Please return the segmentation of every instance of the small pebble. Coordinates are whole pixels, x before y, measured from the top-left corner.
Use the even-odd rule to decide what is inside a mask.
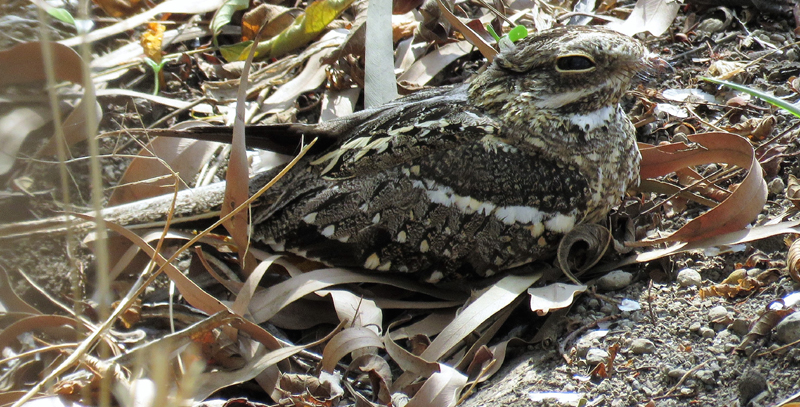
[[[709,321],[716,322],[720,322],[724,321],[729,317],[727,309],[723,306],[715,306],[708,311],[708,317]]]
[[[694,269],[690,268],[686,268],[679,271],[677,275],[677,281],[680,287],[686,287],[697,286],[701,284],[702,278],[700,274]]]
[[[724,29],[725,25],[723,21],[715,18],[709,18],[700,22],[697,26],[695,30],[699,32],[702,32],[710,34],[722,31]]]
[[[768,183],[768,191],[772,194],[778,194],[784,191],[786,187],[785,183],[784,182],[780,177],[777,177]]]
[[[633,276],[631,273],[620,270],[615,270],[610,272],[602,277],[598,279],[598,285],[602,290],[609,291],[613,291],[621,289],[627,286],[631,283]]]
[[[586,356],[586,360],[588,364],[592,366],[596,365],[600,363],[605,363],[608,359],[609,355],[605,350],[594,348],[589,350]]]
[[[716,383],[716,380],[713,371],[704,369],[702,369],[695,372],[694,376],[705,384],[712,384]]]
[[[800,311],[796,311],[786,317],[777,324],[775,328],[776,333],[775,337],[780,343],[787,344],[800,340]]]
[[[704,338],[713,338],[716,334],[716,332],[712,329],[708,327],[702,327],[698,332],[699,335]]]
[[[582,338],[576,343],[575,347],[576,353],[578,357],[585,357],[588,353],[591,348],[592,344],[592,340],[586,338]]]
[[[744,406],[757,395],[761,393],[767,389],[767,382],[763,375],[754,369],[749,369],[744,372],[739,379],[738,388],[740,403],[740,405]]]
[[[651,341],[646,339],[638,338],[633,341],[630,346],[630,351],[635,354],[639,354],[652,353],[655,351],[655,344]]]
[[[680,379],[681,378],[686,374],[687,370],[680,368],[675,368],[670,370],[667,374],[670,378]]]
[[[702,328],[702,324],[699,322],[694,322],[690,325],[689,330],[692,332],[697,332]]]

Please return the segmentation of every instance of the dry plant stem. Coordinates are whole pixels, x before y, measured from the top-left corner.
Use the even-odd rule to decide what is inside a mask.
[[[202,97],[181,108],[177,109],[161,118],[146,127],[149,129],[158,127],[170,119],[202,103],[209,102],[213,102],[213,100],[207,97]]]
[[[67,155],[65,143],[59,141],[65,139],[63,124],[63,119],[59,105],[56,89],[54,58],[50,34],[46,22],[48,18],[45,11],[42,7],[36,7],[39,24],[39,35],[42,42],[43,59],[45,67],[47,92],[50,106],[53,116],[53,123],[55,132],[54,137],[60,142],[56,142],[56,151],[59,164],[59,178],[61,190],[61,201],[64,208],[68,211],[72,209],[69,191],[69,184],[70,178],[66,165]],[[73,267],[70,272],[70,279],[74,308],[71,312],[79,319],[82,313],[81,288],[81,273]],[[72,219],[68,218],[66,225],[67,233],[65,241],[66,257],[73,260],[74,244],[73,246]]]
[[[161,266],[147,278],[142,274],[126,296],[97,330],[87,337],[59,366],[54,369],[42,380],[35,385],[11,407],[20,407],[41,391],[46,383],[50,382],[63,373],[81,359],[84,354],[96,343],[100,336],[107,332],[122,312],[128,309],[135,300],[155,278],[159,275],[166,265],[171,263],[182,253],[211,231],[243,209],[248,208],[250,204],[272,186],[290,170],[307,152],[315,144],[316,139],[310,143],[278,174],[255,194],[230,213],[222,217],[211,226],[186,243]],[[78,217],[85,217],[83,214]]]
[[[657,326],[657,321],[653,308],[653,297],[652,292],[653,282],[651,278],[648,284],[648,298],[647,296],[648,304],[648,312],[650,317],[651,323],[653,326]]]
[[[755,149],[756,150],[768,145],[776,142],[784,138],[788,134],[800,127],[800,120],[779,134],[768,139],[759,144]]]
[[[796,345],[800,344],[800,339],[797,340],[782,346],[762,352],[755,355],[756,357],[760,357],[772,354],[776,354],[775,353],[786,349]]]
[[[673,397],[672,393],[682,385],[691,375],[711,361],[710,359],[703,362],[686,372],[674,386],[665,394],[661,396],[654,397],[653,400],[657,400],[666,398]]]
[[[169,343],[171,347],[170,351],[180,348],[183,344],[188,343],[195,334],[202,332],[206,332],[227,324],[231,321],[238,319],[238,316],[232,315],[225,312],[219,312],[203,319],[177,332],[165,336],[156,341],[148,342],[140,346],[134,348],[125,353],[108,360],[109,363],[123,364],[126,365],[134,359],[137,353],[158,346],[163,346],[164,343]]]
[[[799,399],[800,399],[800,392],[797,392],[783,400],[775,404],[775,405],[780,407],[786,405]]]
[[[739,167],[734,167],[715,172],[707,176],[695,181],[689,185],[681,187],[679,191],[664,199],[662,202],[666,202],[686,192],[692,192],[690,191],[703,181],[712,184],[729,179],[738,174],[743,169]],[[660,207],[660,205],[655,205],[647,210],[642,212],[642,214],[647,214],[654,211],[655,209]],[[732,193],[724,188],[715,185],[715,187],[730,194]]]
[[[569,343],[573,341],[577,335],[602,322],[611,321],[619,318],[619,315],[613,315],[611,316],[605,317],[591,322],[577,329],[565,337],[563,341],[559,343],[558,348],[559,353],[564,359],[570,365],[572,362],[571,358],[566,354],[566,347]]]
[[[79,343],[65,343],[61,344],[56,344],[58,345],[48,344],[47,346],[20,353],[0,360],[0,365],[3,365],[12,361],[17,360],[21,360],[30,356],[34,356],[42,353],[49,352],[55,350],[67,349],[77,347]]]
[[[473,381],[468,389],[466,389],[456,403],[456,405],[460,405],[462,403],[473,393],[474,389],[480,381],[481,378],[485,376],[488,371],[495,365],[497,361],[496,359],[492,359],[484,368],[482,368],[480,372],[474,381]]]
[[[476,0],[477,2],[490,11],[497,17],[501,19],[507,24],[508,24],[510,28],[513,28],[515,24],[510,20],[503,14],[494,7],[486,2],[485,0]],[[459,403],[461,402],[460,400]]]
[[[95,136],[98,122],[95,112],[97,107],[95,90],[89,65],[92,59],[91,43],[87,41],[81,41],[79,48],[79,53],[84,64],[82,70],[84,89],[85,123],[88,130],[87,141],[90,158],[90,179],[92,208],[97,217],[95,232],[97,236],[96,246],[97,248],[96,257],[98,297],[98,314],[101,319],[108,318],[111,301],[111,294],[109,276],[108,240],[107,231],[102,215],[103,193],[101,170],[99,159],[99,145]],[[104,376],[101,383],[98,405],[102,407],[109,406],[111,401],[110,387],[110,376]],[[85,22],[91,19],[90,8],[92,4],[90,0],[80,0],[79,5],[78,19]],[[93,333],[90,337],[98,338],[112,324],[108,323],[108,327]],[[24,399],[35,394],[32,389],[16,405],[24,404]],[[77,351],[69,356],[81,356],[85,351]],[[107,357],[105,348],[101,348],[101,358]],[[33,388],[39,387],[50,380],[43,380]],[[52,379],[55,375],[47,375]]]
[[[693,110],[689,104],[686,104],[685,106],[688,112],[697,120],[708,127],[720,132],[725,132],[727,131],[713,124],[708,122],[703,119]]]

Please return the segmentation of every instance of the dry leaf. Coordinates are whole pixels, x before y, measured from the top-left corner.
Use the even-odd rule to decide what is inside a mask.
[[[794,280],[796,282],[800,283],[800,239],[796,239],[790,246],[788,250],[786,264],[787,262],[787,269],[790,275]]]
[[[635,5],[633,10],[627,19],[623,22],[612,21],[606,27],[623,33],[631,36],[638,33],[645,32],[649,32],[655,36],[660,36],[667,30],[675,18],[679,10],[681,3],[676,0],[638,0]]]
[[[326,345],[323,351],[321,365],[321,369],[326,372],[332,373],[341,359],[354,352],[368,348],[384,348],[382,339],[373,331],[369,329],[361,327],[354,327],[345,329],[334,336]]]
[[[586,291],[587,287],[582,285],[573,285],[561,283],[557,283],[542,287],[529,288],[527,292],[531,296],[530,303],[531,310],[542,316],[554,309],[558,309],[565,308],[571,305],[575,296]]]
[[[260,33],[260,40],[265,40],[273,37],[287,28],[294,22],[296,18],[302,15],[303,10],[295,8],[288,8],[278,5],[264,3],[253,9],[245,13],[242,18],[242,41],[249,41],[254,40],[256,33]]]
[[[796,208],[800,208],[800,183],[796,177],[792,174],[789,175],[785,194],[787,199],[788,199],[793,203]]]
[[[219,147],[220,143],[187,139],[160,137],[151,141],[130,164],[119,182],[120,187],[116,188],[109,199],[109,206],[122,204],[162,195],[173,190],[176,181],[172,175],[177,174],[181,179],[178,183],[178,189],[183,189],[185,185],[193,182],[196,175]]]
[[[52,120],[50,109],[44,106],[38,107],[39,106],[24,107],[20,106],[12,109],[1,116],[0,117],[0,175],[4,174],[10,171],[16,161],[17,154],[24,140],[32,133],[41,128]]]
[[[705,133],[688,136],[691,143],[697,143],[696,147],[681,143],[674,143],[656,146],[640,145],[642,154],[641,175],[642,179],[662,176],[689,166],[711,163],[722,162],[736,165],[749,170],[748,174],[740,185],[726,200],[707,212],[690,221],[673,234],[655,240],[635,242],[632,246],[641,246],[674,241],[688,242],[700,240],[744,229],[762,210],[767,198],[767,189],[759,163],[755,159],[752,145],[749,141],[739,136],[728,133]]]
[[[92,0],[93,3],[97,5],[107,14],[112,17],[119,18],[127,17],[134,14],[143,9],[147,2],[140,0]]]
[[[43,58],[42,48],[43,44],[39,42],[28,42],[19,44],[8,50],[0,51],[0,73],[0,85],[5,85],[38,82],[43,82],[47,79]],[[55,63],[53,67],[56,80],[64,80],[83,85],[83,75],[82,70],[83,62],[80,56],[72,48],[54,42],[51,46]]]
[[[224,0],[167,0],[150,9],[126,19],[113,25],[92,31],[85,35],[79,35],[59,42],[67,47],[76,46],[84,42],[89,43],[112,36],[137,27],[142,24],[150,22],[157,15],[164,13],[199,14],[215,11],[221,6]]]

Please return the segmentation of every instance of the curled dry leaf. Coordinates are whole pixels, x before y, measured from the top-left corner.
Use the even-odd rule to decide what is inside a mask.
[[[302,14],[302,10],[295,8],[288,8],[278,5],[269,4],[265,3],[245,13],[242,18],[242,41],[251,41],[260,30],[260,39],[262,40],[274,37],[289,26]]]
[[[717,60],[710,65],[707,71],[708,75],[717,78],[717,79],[728,80],[740,73],[743,72],[746,65],[745,63],[732,61]]]
[[[542,316],[554,309],[566,308],[572,304],[573,299],[576,295],[586,291],[587,287],[584,285],[572,285],[560,283],[556,283],[543,287],[528,288],[528,293],[531,297],[530,302],[530,306],[531,310]]]
[[[370,354],[365,354],[354,359],[349,365],[347,370],[343,376],[347,377],[350,371],[354,370],[368,374],[372,387],[372,393],[376,395],[378,400],[385,405],[390,405],[391,401],[391,394],[390,389],[392,382],[392,375],[391,368],[386,360],[378,355]]]
[[[790,246],[788,250],[787,257],[787,269],[790,275],[795,282],[800,282],[800,239],[796,239]]]
[[[662,238],[632,243],[633,246],[643,246],[668,242],[687,242],[696,241],[732,232],[743,230],[762,210],[767,198],[767,189],[760,165],[755,158],[752,145],[747,139],[728,133],[715,132],[687,136],[691,144],[673,143],[656,146],[640,144],[642,154],[641,179],[659,177],[680,170],[685,167],[718,162],[732,164],[749,170],[748,174],[739,186],[728,198],[712,209],[692,220],[672,234]]]
[[[321,366],[322,371],[332,373],[341,359],[351,353],[362,350],[366,348],[384,348],[383,340],[372,330],[362,327],[354,327],[345,329],[334,336],[326,345],[323,351]]]
[[[371,330],[380,336],[382,327],[382,313],[381,309],[377,307],[375,301],[358,296],[347,290],[321,290],[316,293],[322,296],[330,296],[333,302],[335,309],[340,321],[355,327],[363,327]]]
[[[750,325],[750,330],[744,337],[736,349],[742,351],[750,344],[758,339],[769,335],[773,328],[786,316],[794,312],[794,310],[782,307],[779,300],[770,304],[764,312],[755,322]]]
[[[558,264],[564,274],[568,277],[576,284],[581,284],[571,271],[574,267],[580,273],[586,271],[597,263],[606,252],[609,247],[611,240],[611,234],[609,230],[602,225],[594,224],[581,224],[576,226],[561,239],[557,251],[557,256]]]
[[[422,386],[419,390],[406,405],[406,407],[422,407],[435,406],[448,407],[455,406],[459,400],[459,396],[467,381],[467,377],[456,370],[444,364],[439,364],[440,371],[432,375]]]
[[[319,378],[309,375],[301,374],[285,374],[281,376],[278,390],[283,393],[284,401],[290,403],[295,406],[319,406],[330,405],[333,392],[330,383],[321,381]]]
[[[800,209],[800,183],[794,175],[790,174],[789,176],[785,193],[787,199],[788,199],[793,203],[795,207]]]
[[[4,174],[10,171],[16,161],[17,154],[24,141],[28,136],[44,126],[52,120],[52,116],[49,108],[44,106],[21,106],[12,109],[1,116],[0,117],[0,175]]]
[[[701,299],[709,297],[720,297],[733,298],[740,295],[748,295],[753,291],[777,280],[779,276],[778,269],[772,269],[766,270],[755,276],[748,276],[744,268],[736,270],[727,278],[722,283],[707,287],[701,288],[698,293]]]

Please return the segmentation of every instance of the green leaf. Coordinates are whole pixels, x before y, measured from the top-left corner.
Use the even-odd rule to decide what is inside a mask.
[[[160,68],[160,64],[156,63],[155,61],[148,57],[145,57],[144,60],[145,63],[155,71],[159,70]]]
[[[700,77],[700,79],[710,82],[726,86],[735,90],[746,93],[752,96],[763,100],[775,106],[785,110],[794,115],[800,118],[800,105],[792,104],[774,96],[758,90],[734,83],[714,78],[704,77]]]
[[[217,11],[212,19],[210,27],[215,37],[222,28],[222,27],[230,23],[232,16],[236,11],[244,9],[249,6],[249,0],[227,0]]]
[[[304,46],[313,40],[344,10],[355,0],[318,0],[308,6],[304,15],[297,17],[292,25],[283,30],[279,35],[258,44],[256,56],[277,58]]]
[[[252,45],[253,41],[247,41],[225,46],[221,46],[219,49],[221,54],[226,61],[231,62],[238,61],[246,59],[249,53],[250,48]]]
[[[526,27],[521,25],[518,25],[512,29],[508,34],[508,38],[513,42],[515,42],[523,38],[527,37],[528,33]]]
[[[66,9],[60,8],[46,8],[46,12],[51,16],[62,22],[75,26],[75,21],[73,17]]]
[[[491,25],[492,24],[486,24],[485,27],[487,31],[495,40],[497,42],[501,41],[499,36],[494,30]]]

